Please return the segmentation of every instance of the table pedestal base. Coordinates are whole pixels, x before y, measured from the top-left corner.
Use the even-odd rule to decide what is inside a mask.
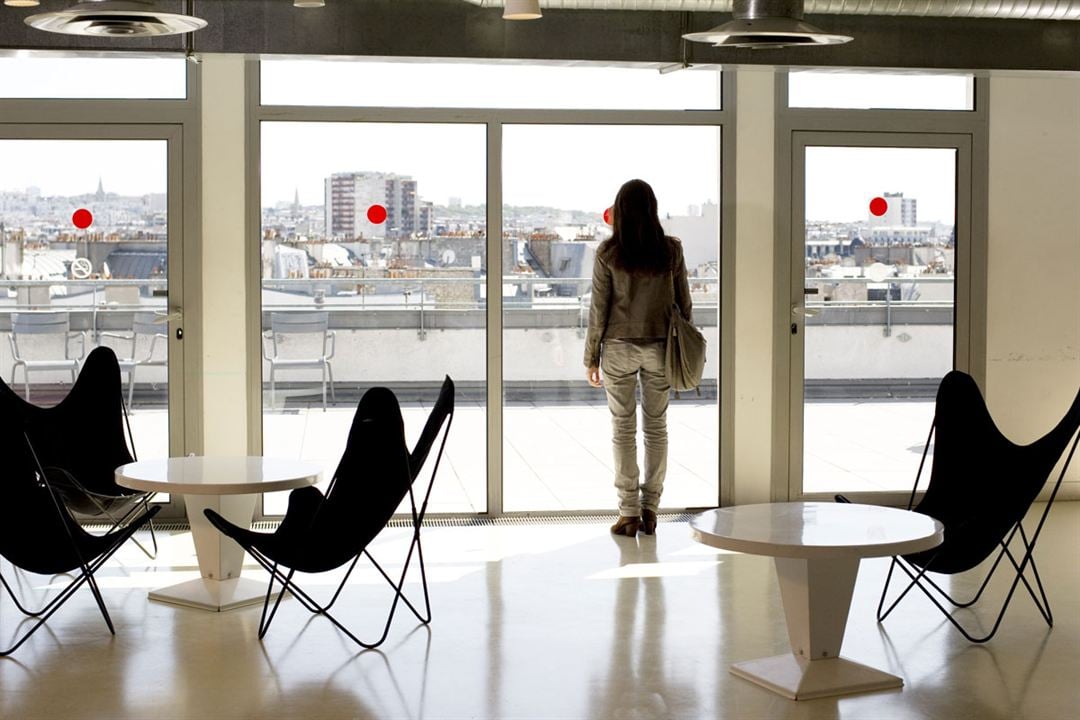
[[[218,581],[208,578],[198,578],[193,580],[154,590],[149,593],[149,598],[153,600],[202,610],[217,611],[225,611],[250,605],[260,604],[266,599],[267,583],[245,578],[235,578]]]
[[[732,673],[793,700],[802,700],[897,688],[904,686],[901,678],[840,657],[809,660],[789,654],[736,663],[730,669]]]
[[[237,495],[185,495],[185,501],[200,571],[201,578],[154,590],[149,595],[150,599],[193,608],[218,612],[264,602],[268,583],[240,577],[245,552],[240,546],[217,530],[204,515],[203,509],[210,508],[232,523],[242,527],[250,527],[257,496],[252,494]]]

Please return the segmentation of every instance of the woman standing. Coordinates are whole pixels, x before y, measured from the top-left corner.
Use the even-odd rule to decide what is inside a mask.
[[[619,499],[619,521],[610,529],[613,534],[634,537],[640,528],[645,534],[653,534],[667,467],[667,437],[666,416],[670,388],[665,376],[665,344],[669,317],[673,301],[686,318],[691,318],[691,302],[685,262],[680,241],[664,234],[658,215],[656,198],[650,185],[636,178],[625,183],[619,190],[612,211],[613,235],[598,247],[594,263],[590,317],[584,357],[589,385],[605,388],[612,421],[615,482]],[[644,483],[640,483],[636,438],[636,393],[640,379],[645,468]]]

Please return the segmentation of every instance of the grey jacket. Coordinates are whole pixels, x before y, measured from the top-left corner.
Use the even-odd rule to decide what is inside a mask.
[[[584,353],[584,366],[589,367],[599,366],[602,342],[613,339],[666,339],[669,315],[674,301],[685,317],[690,320],[692,307],[685,260],[680,242],[673,238],[675,251],[672,258],[672,272],[653,275],[631,274],[613,266],[610,260],[610,245],[606,242],[601,244],[597,251],[593,267],[591,308]]]

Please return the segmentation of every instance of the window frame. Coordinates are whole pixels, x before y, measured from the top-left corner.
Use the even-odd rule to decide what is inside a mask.
[[[967,167],[963,165],[964,148],[958,155],[957,184],[969,181],[968,202],[962,202],[963,193],[958,192],[956,214],[958,238],[956,253],[954,357],[955,367],[971,374],[980,385],[984,385],[986,372],[989,175],[989,78],[975,75],[974,110],[878,110],[788,107],[788,71],[778,73],[775,88],[775,165],[776,191],[774,247],[774,358],[772,464],[773,470],[771,496],[774,501],[833,499],[830,494],[804,494],[802,483],[802,378],[795,378],[795,371],[802,372],[802,363],[793,359],[794,347],[802,348],[803,339],[792,341],[790,312],[797,287],[801,298],[804,268],[795,262],[793,229],[803,225],[794,218],[795,208],[804,205],[793,197],[796,189],[793,172],[803,164],[795,155],[810,136],[844,138],[897,136],[899,147],[912,146],[912,136],[925,136],[925,147],[941,147],[949,141],[967,147]],[[911,493],[904,490],[848,493],[853,501],[905,507]],[[966,225],[968,237],[961,243],[960,225]]]
[[[265,106],[261,104],[259,59],[248,60],[246,83],[248,155],[247,163],[248,287],[261,288],[261,266],[258,240],[261,227],[260,177],[261,123],[267,121],[324,122],[458,123],[484,124],[487,129],[487,228],[502,228],[502,128],[510,124],[597,125],[715,125],[721,132],[720,236],[718,242],[720,265],[720,311],[721,363],[718,392],[720,475],[717,504],[726,504],[732,496],[733,426],[732,380],[734,363],[730,334],[734,328],[734,244],[724,240],[734,235],[735,121],[735,74],[729,70],[721,70],[721,110],[614,110],[301,106]],[[486,429],[486,472],[487,510],[481,516],[528,515],[503,511],[503,308],[500,273],[488,273],[486,280]],[[262,368],[259,347],[261,328],[261,293],[248,293],[248,317],[249,453],[262,453]],[[502,268],[502,247],[488,232],[487,267]],[[592,514],[596,511],[544,512],[545,515],[566,516]],[[256,516],[265,520],[260,506]]]
[[[0,98],[0,138],[26,140],[160,140],[167,141],[167,183],[169,280],[169,308],[183,309],[183,320],[170,320],[169,361],[169,455],[202,454],[202,357],[200,260],[201,256],[201,190],[198,176],[200,111],[199,94],[201,79],[197,66],[186,65],[186,99],[46,99]],[[160,513],[162,519],[181,520],[186,517],[182,494],[173,494]],[[177,339],[174,330],[183,327],[183,342]]]

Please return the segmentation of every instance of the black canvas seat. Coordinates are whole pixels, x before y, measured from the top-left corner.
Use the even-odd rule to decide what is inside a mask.
[[[28,441],[44,469],[52,486],[70,510],[83,515],[104,518],[114,527],[125,525],[135,514],[149,510],[148,503],[153,494],[121,487],[115,482],[114,469],[135,459],[125,434],[130,435],[122,392],[120,368],[114,351],[107,347],[98,347],[89,354],[70,392],[59,404],[53,407],[39,407],[24,400],[0,379],[0,412],[8,429],[3,435],[9,444],[20,445]],[[156,536],[150,523],[153,553],[139,545],[150,558],[157,554]]]
[[[921,501],[914,503],[926,455],[925,451],[907,508],[939,520],[944,526],[944,541],[939,547],[893,559],[878,608],[878,620],[884,620],[911,588],[918,587],[962,634],[972,642],[985,642],[995,635],[1015,590],[1022,583],[1050,627],[1054,620],[1032,552],[1080,439],[1080,392],[1061,420],[1044,435],[1026,446],[1011,442],[997,427],[974,380],[962,371],[952,371],[943,378],[937,394],[934,420],[927,443],[933,442],[934,451],[930,480]],[[970,607],[978,601],[998,567],[1005,561],[1016,571],[1010,588],[990,631],[978,636],[971,633],[941,604],[939,597],[956,607]],[[955,574],[974,569],[997,552],[997,557],[972,600],[960,601],[949,595],[926,573]],[[1033,531],[1026,530],[1022,522],[1063,456],[1064,461]],[[885,610],[886,597],[895,568],[901,568],[911,582]],[[1011,548],[1015,539],[1019,540],[1017,552]]]
[[[440,396],[411,455],[407,450],[400,408],[394,394],[389,389],[377,387],[366,391],[357,408],[343,455],[325,495],[313,486],[292,491],[283,521],[274,533],[262,533],[235,526],[208,508],[204,514],[220,531],[240,544],[272,575],[260,621],[259,638],[263,638],[286,592],[292,594],[308,611],[325,616],[355,642],[366,648],[378,647],[386,638],[399,602],[403,602],[423,624],[431,621],[430,605],[419,534],[450,425],[453,408],[454,386],[450,378],[446,378]],[[393,588],[394,596],[381,636],[370,642],[361,640],[329,613],[361,556],[366,557]],[[393,579],[369,552],[369,545],[385,527],[407,496],[410,502],[413,532],[399,578]],[[294,573],[321,573],[345,566],[349,569],[329,601],[321,605],[293,581]],[[423,613],[404,595],[404,584],[415,552],[420,567],[425,609]],[[442,428],[442,445],[423,496],[418,504],[413,484]],[[283,591],[270,606],[275,582]]]

